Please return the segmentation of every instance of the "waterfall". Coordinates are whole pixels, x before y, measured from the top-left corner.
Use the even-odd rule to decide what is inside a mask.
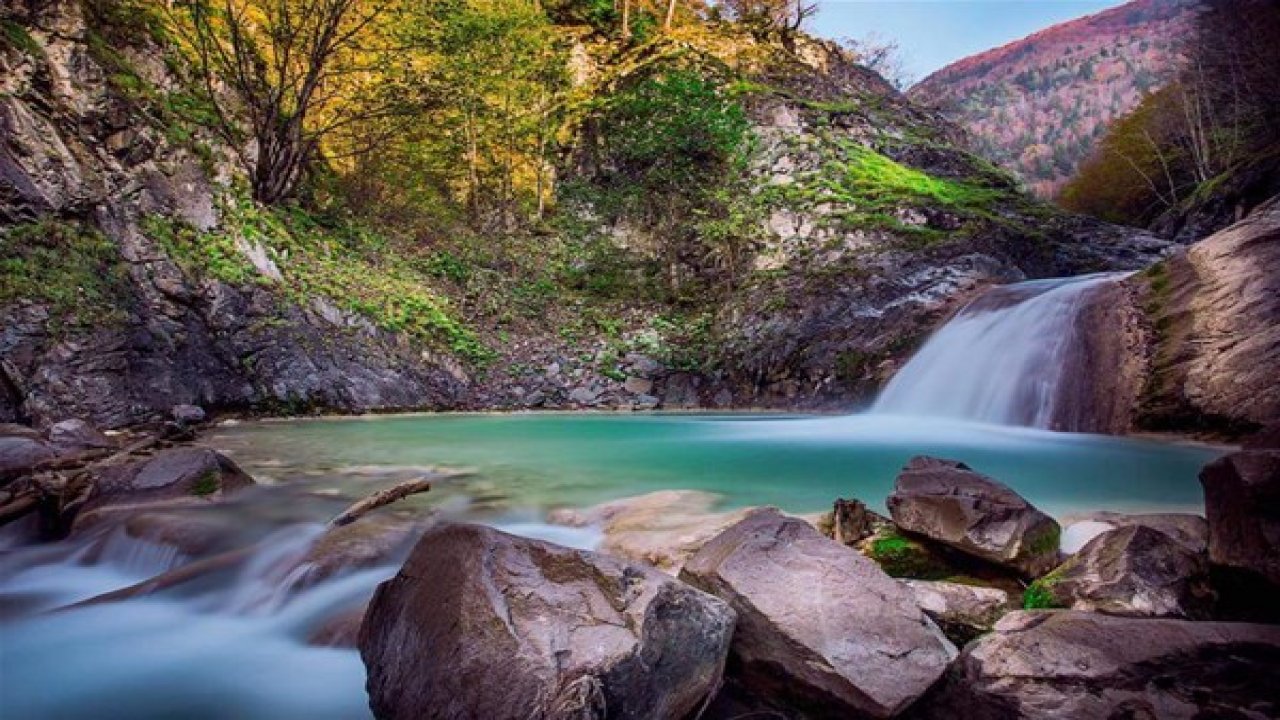
[[[952,417],[999,424],[1052,428],[1063,381],[1077,345],[1076,318],[1091,290],[1125,275],[1110,273],[1070,278],[1032,281],[994,288],[974,300],[932,336],[888,384],[871,410],[878,414]]]

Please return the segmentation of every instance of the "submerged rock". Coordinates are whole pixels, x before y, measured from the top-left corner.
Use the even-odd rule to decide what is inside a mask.
[[[595,553],[573,550],[472,525],[445,525],[425,534],[399,573],[377,589],[360,633],[359,646],[366,666],[371,707],[378,718],[681,718],[700,710],[719,683],[734,624],[734,614],[722,601],[689,587],[660,572]]]
[[[958,645],[962,645],[991,629],[1001,617],[1012,609],[1008,592],[996,588],[982,587],[952,582],[913,580],[901,581],[913,594],[919,606],[941,628],[948,638]]]
[[[597,526],[604,535],[599,549],[604,552],[648,564],[673,573],[677,572],[687,559],[713,537],[743,518],[747,511],[717,512],[713,509],[721,500],[720,496],[707,492],[687,490],[666,490],[609,502],[581,510],[566,509],[553,512],[549,518],[551,523],[578,527]]]
[[[1105,532],[1087,543],[1083,549],[1058,568],[1032,585],[1028,592],[1028,600],[1036,604],[1102,612],[1119,615],[1201,619],[1209,617],[1214,597],[1210,588],[1208,563],[1203,555],[1189,551],[1170,536],[1143,525],[1132,525]]]
[[[973,471],[963,463],[922,456],[911,460],[896,481],[894,491],[887,500],[893,521],[904,530],[919,534],[980,559],[1015,570],[1033,578],[1057,565],[1060,531],[1057,523],[1003,484]]]
[[[680,578],[727,601],[739,613],[728,672],[735,683],[760,698],[780,702],[818,716],[892,717],[913,702],[939,678],[956,651],[918,607],[911,592],[857,552],[823,537],[807,523],[770,509],[756,511],[709,542],[686,563]]]
[[[1012,718],[1069,718],[1073,719],[1156,718],[1167,720],[1202,718],[1263,718],[1280,716],[1280,688],[1273,679],[1280,664],[1280,627],[1239,623],[1194,622],[1181,620],[1123,618],[1077,611],[1016,612],[1004,617],[992,632],[966,647],[938,692],[932,694],[920,709],[922,718],[979,720],[1008,720]]]

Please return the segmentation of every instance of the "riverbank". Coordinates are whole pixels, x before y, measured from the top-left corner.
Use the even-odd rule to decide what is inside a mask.
[[[395,576],[420,537],[460,523],[480,523],[542,547],[598,551],[616,559],[583,562],[629,563],[680,574],[705,546],[756,515],[753,506],[778,504],[798,514],[807,538],[769,573],[837,614],[844,600],[793,576],[819,556],[839,565],[856,556],[879,581],[849,585],[847,602],[864,603],[854,588],[889,582],[886,572],[911,592],[884,585],[896,610],[948,634],[915,691],[882,698],[881,714],[955,707],[957,693],[988,693],[980,685],[956,684],[992,644],[1015,642],[1029,622],[1014,609],[1123,600],[1128,582],[1178,598],[1177,612],[1202,618],[1202,570],[1212,534],[1199,516],[1174,513],[1177,467],[1199,493],[1196,472],[1215,455],[1200,448],[1008,428],[876,417],[533,415],[454,415],[253,423],[208,429],[199,442],[227,453],[218,456],[181,441],[140,452],[110,477],[148,478],[152,488],[173,457],[205,457],[170,494],[93,495],[71,524],[71,537],[52,544],[17,545],[9,527],[0,556],[0,665],[19,691],[6,696],[15,717],[91,717],[107,704],[135,718],[179,714],[197,718],[210,703],[239,717],[367,717],[364,666],[353,646],[375,586]],[[902,467],[925,448],[945,450],[1015,489],[999,506],[1018,507],[1025,539],[1007,556],[948,536],[945,524],[921,524],[904,514],[910,487]],[[1028,591],[1032,578],[1071,576],[1058,551],[1091,558],[1127,532],[1148,544],[1120,544],[1122,583],[1030,585],[1075,590],[1061,596]],[[358,499],[413,478],[430,478],[433,487],[336,529],[325,524]],[[747,707],[788,705],[741,676],[730,661],[728,683],[709,717],[730,717]],[[1126,508],[1098,493],[1106,485],[1137,493],[1127,468],[1165,468],[1167,482],[1150,496],[1130,495],[1129,508],[1162,514],[1102,513]],[[1123,637],[1186,620],[1115,622],[1076,611],[1072,619]],[[1054,485],[1080,494],[1072,506],[1096,511],[1069,524],[1058,510],[1051,511]],[[1149,585],[1153,551],[1189,564],[1169,582]],[[949,480],[980,488],[993,503],[1006,492],[966,470],[943,466]],[[47,677],[74,657],[75,686],[48,693]],[[50,612],[128,586],[145,588],[128,599]],[[501,586],[513,593],[543,593],[553,586],[522,576]],[[876,672],[896,675],[896,660],[875,659]],[[1077,482],[1042,475],[1050,465],[1070,474]],[[995,472],[1010,458],[1019,459],[1021,472]],[[451,571],[478,572],[483,565],[459,561]],[[221,468],[210,493],[204,468]],[[405,654],[376,662],[410,662],[413,649]],[[887,468],[883,484],[872,470],[881,463]],[[554,611],[574,612],[562,596]],[[1034,538],[1050,527],[1050,545]],[[1214,623],[1189,623],[1214,633]],[[1042,682],[1059,682],[1048,668]]]

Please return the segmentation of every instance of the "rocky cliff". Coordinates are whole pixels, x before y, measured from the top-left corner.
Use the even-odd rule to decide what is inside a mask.
[[[1091,373],[1079,383],[1094,396],[1099,428],[1110,432],[1163,431],[1233,437],[1255,432],[1280,418],[1280,200],[1273,197],[1240,222],[1097,294],[1080,320],[1088,367],[1110,369],[1104,374]]]
[[[181,67],[166,52],[163,35],[142,18],[111,15],[112,2],[64,0],[5,9],[0,64],[4,69],[0,102],[0,251],[4,272],[0,302],[0,419],[46,424],[74,415],[111,428],[154,418],[176,403],[196,403],[216,410],[278,413],[534,407],[846,407],[868,397],[926,332],[958,302],[989,283],[1107,269],[1144,267],[1167,247],[1152,236],[1062,214],[1021,195],[1003,173],[955,146],[958,129],[907,100],[831,45],[806,41],[786,51],[731,33],[658,41],[630,53],[586,52],[583,86],[605,94],[664,62],[716,63],[731,80],[749,119],[753,144],[743,189],[756,240],[745,248],[748,270],[727,293],[695,299],[705,325],[673,331],[654,319],[668,309],[648,300],[607,308],[618,318],[599,321],[589,298],[566,301],[547,322],[513,330],[437,276],[376,246],[354,251],[310,225],[323,242],[309,245],[243,197],[243,178],[226,145],[204,128]],[[644,254],[645,222],[625,217],[599,230],[619,252]],[[599,168],[566,167],[566,179],[592,183]],[[697,363],[685,359],[695,342]]]

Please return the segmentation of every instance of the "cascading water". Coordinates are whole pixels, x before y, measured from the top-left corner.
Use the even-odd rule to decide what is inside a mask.
[[[1075,324],[1079,312],[1092,289],[1125,276],[1113,273],[1061,279],[1031,281],[991,289],[965,307],[956,317],[941,328],[893,378],[872,408],[872,413],[957,418],[997,424],[1051,428],[1077,335]]]

